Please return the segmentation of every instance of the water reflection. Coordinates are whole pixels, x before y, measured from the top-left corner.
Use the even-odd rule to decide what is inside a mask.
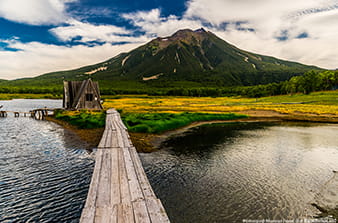
[[[232,123],[197,127],[179,136],[171,138],[162,144],[161,150],[155,153],[141,155],[147,173],[155,191],[164,204],[169,216],[173,222],[240,222],[244,219],[273,219],[309,217],[317,212],[310,204],[313,200],[314,195],[319,189],[331,176],[334,169],[338,169],[338,140],[336,136],[337,125],[318,125],[302,123],[286,123],[282,124],[262,123]]]
[[[89,154],[85,149],[88,149],[88,145],[79,140],[74,134],[53,123],[45,121],[39,121],[26,117],[15,118],[10,116],[7,118],[0,118],[0,222],[78,222],[85,201],[94,164],[93,154]],[[53,100],[18,100],[12,101],[0,102],[6,110],[12,109],[15,111],[22,109],[21,111],[26,111],[37,106],[59,107],[62,102]]]

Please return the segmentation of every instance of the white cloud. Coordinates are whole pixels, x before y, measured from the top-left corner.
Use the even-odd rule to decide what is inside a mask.
[[[62,26],[51,29],[50,32],[54,34],[58,38],[62,41],[70,41],[75,38],[80,38],[76,41],[81,42],[89,42],[94,41],[115,43],[120,42],[144,42],[150,40],[144,36],[135,37],[131,36],[132,32],[123,28],[112,25],[95,25],[74,20],[71,20],[67,26]]]
[[[1,64],[0,79],[15,79],[25,77],[30,77],[49,72],[79,68],[79,67],[101,62],[122,52],[127,52],[136,47],[140,44],[133,44],[115,45],[107,44],[90,47],[82,45],[74,46],[70,47],[44,44],[36,42],[27,43],[23,43],[16,40],[6,41],[9,47],[20,50],[15,52],[7,51],[0,51],[0,62]]]
[[[178,16],[171,15],[167,17],[161,17],[161,13],[159,9],[154,9],[150,11],[141,11],[133,13],[123,14],[122,17],[131,21],[133,25],[139,27],[144,31],[145,31],[148,36],[167,36],[172,34],[178,30],[187,28],[194,29],[200,28],[202,26],[201,21],[192,19],[185,19],[177,17]]]
[[[8,20],[27,24],[36,25],[43,25],[58,24],[67,21],[67,16],[65,12],[66,3],[72,2],[77,0],[0,0],[0,17],[4,18]]]

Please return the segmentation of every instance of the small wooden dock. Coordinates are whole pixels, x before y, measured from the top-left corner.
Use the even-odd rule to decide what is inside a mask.
[[[96,223],[100,222],[105,223],[142,223],[155,223],[170,222],[160,200],[156,196],[153,191],[145,173],[138,155],[130,140],[128,132],[121,119],[119,114],[115,109],[107,110],[106,127],[96,153],[96,161],[85,206],[82,212],[80,223]]]
[[[31,117],[37,120],[44,120],[46,116],[50,116],[54,115],[54,110],[56,109],[43,108],[41,109],[35,109],[28,112],[9,111],[6,111],[0,110],[0,118],[4,118],[7,117],[9,113],[13,113],[14,115],[14,117],[20,117],[20,115],[24,117]]]

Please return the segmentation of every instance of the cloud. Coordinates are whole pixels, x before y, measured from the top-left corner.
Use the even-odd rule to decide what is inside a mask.
[[[77,42],[85,43],[94,41],[99,42],[119,43],[122,42],[144,42],[150,40],[145,36],[140,36],[136,37],[132,36],[132,32],[127,30],[123,28],[112,25],[95,25],[88,23],[72,20],[68,25],[64,26],[57,27],[49,30],[54,34],[58,39],[65,42],[74,40]]]
[[[9,48],[16,49],[19,51],[0,51],[0,58],[1,64],[0,79],[15,79],[25,77],[30,77],[49,72],[79,68],[79,67],[101,62],[122,52],[127,52],[134,48],[139,46],[141,44],[135,44],[113,45],[108,43],[106,44],[93,46],[91,47],[83,45],[73,46],[60,46],[48,44],[43,44],[38,42],[24,43],[17,40],[12,40],[10,41],[5,41]]]
[[[0,0],[0,17],[4,18],[11,21],[33,25],[53,25],[62,23],[66,21],[68,17],[65,12],[66,4],[77,0]]]
[[[314,13],[316,13],[327,10],[334,10],[337,6],[337,0],[286,0],[278,2],[269,0],[258,0],[254,1],[248,0],[239,0],[235,1],[231,0],[190,0],[187,5],[187,10],[184,16],[188,18],[199,18],[208,21],[216,27],[225,22],[236,22],[240,21],[245,22],[248,24],[258,32],[264,33],[268,37],[273,36],[276,31],[289,28],[291,26],[301,17]]]
[[[173,15],[166,17],[162,17],[160,9],[154,9],[150,11],[140,11],[133,13],[128,13],[120,15],[125,19],[129,20],[134,26],[139,27],[143,31],[149,36],[164,36],[171,35],[179,29],[183,29],[187,28],[194,29],[200,28],[202,25],[201,21],[198,20],[181,18],[177,16]]]

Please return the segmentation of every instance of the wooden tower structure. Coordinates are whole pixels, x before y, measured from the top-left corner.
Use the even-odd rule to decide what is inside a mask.
[[[64,81],[63,102],[63,108],[68,109],[76,109],[74,110],[83,109],[90,109],[101,110],[102,108],[100,95],[99,86],[97,82],[94,82],[90,79],[82,81]]]

